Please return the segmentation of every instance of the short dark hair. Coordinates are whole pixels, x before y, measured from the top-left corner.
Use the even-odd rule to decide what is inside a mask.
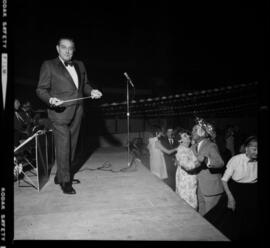
[[[74,46],[75,49],[75,43],[74,38],[68,35],[62,35],[64,36],[59,36],[57,43],[59,46],[62,39],[63,40],[68,40],[72,42]]]
[[[152,134],[154,135],[158,132],[162,132],[162,130],[160,126],[156,125],[155,125],[153,126],[152,127]]]
[[[185,133],[190,136],[191,136],[191,132],[188,130],[183,129],[178,132],[178,133],[180,136]]]
[[[257,137],[255,136],[250,136],[247,138],[246,139],[243,144],[244,144],[244,147],[248,147],[249,146],[251,142],[258,142]]]

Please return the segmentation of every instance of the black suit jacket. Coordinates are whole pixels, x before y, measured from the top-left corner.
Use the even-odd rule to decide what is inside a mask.
[[[211,164],[210,162],[209,169],[204,162],[202,166],[198,167],[197,173],[198,185],[203,195],[210,196],[219,194],[223,192],[223,186],[221,180],[221,176],[220,168],[224,167],[224,162],[220,155],[217,145],[209,139],[205,139],[202,144],[199,150],[200,151],[196,151],[196,145],[194,144],[191,148],[196,156],[200,155],[210,159]]]
[[[166,149],[170,150],[174,148],[178,147],[179,144],[177,140],[173,139],[173,144],[170,144],[169,139],[168,141],[168,137],[160,137],[159,139],[161,143]],[[174,164],[174,160],[176,152],[175,153],[169,154],[164,153],[164,156],[168,171],[170,168],[170,167],[174,170],[176,168]]]
[[[86,70],[84,66],[83,62],[75,60],[74,62],[74,66],[77,73],[79,82],[78,89],[76,87],[71,76],[59,58],[54,59],[45,61],[41,67],[39,80],[36,92],[39,98],[49,105],[49,99],[52,97],[56,97],[62,100],[67,100],[76,98],[80,98],[84,95],[90,96],[93,88],[89,84]],[[77,103],[78,104],[82,104],[82,101],[74,101],[65,103],[60,107],[48,108],[48,116],[51,120],[68,122],[72,120],[74,116]]]

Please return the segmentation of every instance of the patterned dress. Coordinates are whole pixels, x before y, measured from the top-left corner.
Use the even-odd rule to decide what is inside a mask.
[[[182,168],[183,166],[188,169],[192,169],[195,168],[196,157],[191,149],[180,145],[178,148],[176,156],[177,161],[179,162],[178,167],[176,173],[176,194],[177,192],[182,199],[183,199],[191,206],[195,209],[197,209],[198,205],[197,194],[197,180],[196,175],[193,175],[188,173]]]
[[[149,138],[148,149],[149,149],[150,157],[150,169],[152,173],[161,179],[165,179],[168,177],[167,172],[164,156],[162,151],[159,149],[155,147],[155,144],[158,139],[157,137],[152,137],[154,138]]]

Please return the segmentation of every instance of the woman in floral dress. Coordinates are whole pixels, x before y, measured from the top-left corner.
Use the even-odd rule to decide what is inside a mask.
[[[197,180],[196,175],[194,172],[196,168],[199,163],[196,157],[190,147],[191,141],[190,135],[188,131],[183,131],[179,133],[180,139],[180,144],[177,150],[176,157],[177,162],[176,181],[176,193],[178,193],[180,197],[186,201],[192,207],[197,210],[198,205],[197,196]]]

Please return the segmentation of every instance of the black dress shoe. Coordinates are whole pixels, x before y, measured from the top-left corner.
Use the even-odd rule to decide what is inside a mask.
[[[76,179],[72,179],[72,184],[80,184],[81,183],[80,180]],[[60,185],[60,183],[55,175],[54,179],[54,183],[58,185],[59,183]]]
[[[62,183],[61,186],[63,193],[68,194],[76,194],[76,192],[74,188],[72,187],[70,183]]]

